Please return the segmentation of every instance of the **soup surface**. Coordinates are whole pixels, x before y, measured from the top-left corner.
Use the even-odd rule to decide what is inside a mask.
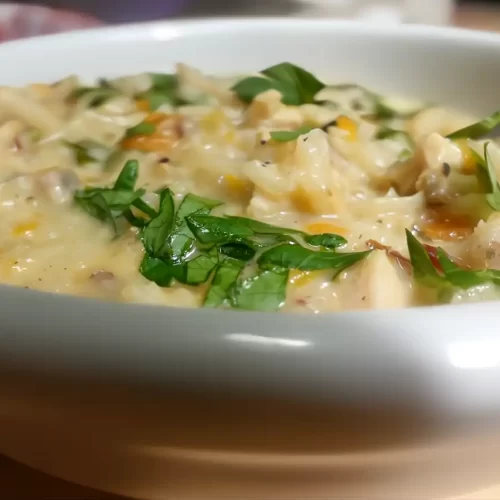
[[[497,113],[480,122],[453,110],[383,97],[356,84],[327,85],[309,72],[290,63],[281,63],[248,77],[228,79],[208,77],[181,63],[174,74],[143,74],[99,82],[89,87],[73,76],[50,85],[38,83],[22,88],[0,88],[0,146],[1,150],[0,217],[0,280],[4,283],[46,291],[113,300],[179,306],[315,312],[409,306],[498,299],[500,270],[500,188],[497,182],[500,156],[499,146],[480,137],[500,121]]]

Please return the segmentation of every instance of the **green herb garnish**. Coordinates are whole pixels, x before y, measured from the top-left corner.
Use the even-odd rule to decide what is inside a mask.
[[[286,289],[288,281],[289,271],[282,269],[263,270],[256,275],[241,281],[231,288],[229,295],[230,305],[235,308],[250,310],[267,311],[275,311],[282,307],[285,302],[286,296]]]
[[[324,234],[310,235],[305,235],[304,238],[307,243],[313,246],[319,246],[327,248],[338,248],[343,246],[347,244],[347,240],[343,237],[339,235],[330,233],[322,233]]]
[[[78,100],[84,98],[86,99],[89,107],[97,107],[102,105],[109,100],[120,95],[120,92],[115,88],[106,83],[106,85],[97,86],[93,87],[80,87],[74,90],[70,95],[70,99],[74,99]]]
[[[442,248],[437,247],[437,259],[440,269],[437,269],[430,257],[424,246],[412,235],[410,231],[406,230],[407,242],[408,248],[413,269],[413,275],[416,280],[425,286],[440,289],[444,291],[456,288],[465,289],[490,282],[500,286],[500,270],[487,269],[479,270],[464,269],[453,262]]]
[[[149,90],[138,95],[135,97],[147,100],[150,109],[154,111],[164,105],[177,106],[186,104],[186,101],[180,96],[179,87],[179,82],[177,76],[173,74],[150,73],[151,82],[151,86]]]
[[[74,152],[75,159],[78,165],[83,166],[89,163],[92,163],[98,161],[90,154],[89,149],[79,144],[72,143],[65,141],[65,145]]]
[[[160,195],[160,202],[158,214],[151,219],[143,231],[142,236],[144,246],[149,255],[154,257],[161,256],[173,226],[175,209],[173,196],[170,189],[163,189]]]
[[[287,142],[295,140],[300,136],[309,132],[315,128],[315,127],[305,125],[297,129],[290,131],[274,131],[270,133],[272,139],[278,142]]]
[[[454,139],[452,140],[463,138],[474,139],[478,139],[482,137],[490,132],[500,124],[500,111],[496,111],[496,112],[480,121],[458,130],[446,136],[449,139]]]
[[[126,132],[126,137],[132,137],[138,135],[151,135],[156,131],[156,127],[154,124],[150,123],[143,122],[131,128],[129,128]]]
[[[500,188],[497,177],[495,168],[488,151],[489,143],[484,143],[484,157],[482,157],[473,150],[471,149],[473,155],[479,168],[477,172],[480,182],[486,185],[487,193],[486,198],[488,203],[495,211],[500,211]]]
[[[307,271],[322,270],[327,270],[331,269],[335,270],[335,276],[340,272],[361,260],[371,253],[371,250],[363,252],[345,253],[338,253],[331,251],[317,251],[305,248],[295,244],[282,244],[265,251],[258,259],[257,262],[260,268],[267,269],[277,267]]]
[[[406,230],[407,245],[411,262],[413,269],[413,277],[422,284],[429,287],[435,287],[446,286],[446,281],[442,275],[437,270],[423,245],[414,237],[410,231]]]
[[[262,77],[249,77],[242,80],[231,89],[236,92],[240,99],[248,103],[252,101],[257,95],[268,90],[274,89],[278,91],[282,94],[282,103],[290,105],[299,105],[314,102],[314,98],[319,91],[323,89],[325,85],[309,72],[288,62],[284,62],[261,71]]]
[[[167,188],[160,190],[159,210],[155,210],[143,201],[144,189],[135,190],[138,173],[138,163],[134,160],[127,162],[112,188],[89,188],[75,194],[75,201],[93,216],[105,221],[111,221],[118,233],[118,222],[125,222],[140,227],[139,235],[144,246],[145,254],[138,270],[144,277],[162,287],[167,287],[177,282],[192,286],[209,283],[204,306],[211,307],[226,305],[237,308],[264,310],[276,310],[284,303],[289,269],[311,270],[334,270],[334,275],[361,260],[371,252],[347,253],[337,253],[335,249],[345,244],[347,240],[336,234],[309,235],[296,229],[279,227],[242,217],[217,217],[210,214],[211,210],[221,203],[190,194],[186,195],[176,211],[173,193]],[[241,281],[237,280],[246,265],[253,272]],[[132,212],[132,208],[140,210],[145,218],[139,218]]]
[[[176,280],[184,284],[194,286],[206,283],[219,262],[217,248],[213,248],[209,252],[203,253],[188,261],[182,264],[177,264],[174,268],[174,276]]]
[[[205,298],[204,307],[218,307],[226,304],[231,288],[234,286],[246,263],[238,259],[226,258],[219,266],[216,271],[210,288]]]
[[[375,135],[375,140],[399,140],[405,143],[406,147],[400,152],[398,159],[400,161],[404,161],[412,157],[415,151],[416,147],[414,142],[408,133],[401,130],[392,129],[391,127],[381,126]]]
[[[191,254],[195,246],[195,238],[186,221],[186,217],[193,214],[205,215],[210,213],[211,210],[221,204],[220,202],[197,196],[192,194],[187,194],[181,203],[176,213],[174,228],[169,238],[169,245],[171,256],[174,261],[181,261]]]
[[[141,221],[134,217],[131,211],[131,206],[141,202],[140,198],[146,193],[144,189],[135,190],[135,185],[138,175],[138,162],[135,160],[130,160],[125,165],[112,188],[90,187],[76,192],[74,196],[75,202],[92,216],[104,221],[110,222],[116,233],[120,232],[123,221],[120,219],[124,218],[136,225],[141,225]]]
[[[169,287],[171,284],[174,277],[173,265],[172,264],[161,259],[152,257],[146,253],[140,265],[139,271],[144,277],[162,287]]]

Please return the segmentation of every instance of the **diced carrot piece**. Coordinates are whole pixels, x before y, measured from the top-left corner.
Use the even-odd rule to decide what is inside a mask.
[[[139,135],[127,138],[122,141],[122,148],[128,150],[137,150],[145,152],[168,153],[176,144],[178,139],[166,136],[146,135]]]
[[[434,212],[427,221],[424,222],[419,228],[426,236],[434,240],[450,241],[463,239],[471,235],[476,224],[474,222],[469,216],[463,214],[443,213]]]
[[[149,112],[150,110],[150,108],[149,101],[145,99],[138,99],[137,98],[136,103],[137,110],[144,112]]]
[[[306,231],[309,233],[314,235],[328,233],[343,235],[347,234],[346,228],[327,222],[316,222],[310,224],[306,226]]]
[[[355,121],[350,118],[344,115],[340,115],[336,120],[336,126],[341,129],[347,132],[347,136],[350,141],[354,141],[357,140],[358,134],[358,127]]]
[[[143,123],[155,124],[156,128],[154,133],[149,135],[140,134],[130,137],[125,138],[122,142],[122,149],[132,149],[147,152],[167,153],[175,146],[182,136],[182,117],[178,115],[155,112],[147,116]]]

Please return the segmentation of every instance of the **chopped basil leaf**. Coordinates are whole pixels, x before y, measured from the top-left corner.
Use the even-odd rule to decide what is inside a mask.
[[[218,307],[224,304],[228,298],[228,293],[231,288],[236,282],[241,272],[245,265],[246,264],[242,261],[230,258],[226,258],[219,266],[217,269],[209,290],[208,291],[204,301],[204,307]]]
[[[143,94],[143,98],[147,100],[150,110],[155,111],[159,108],[164,105],[168,105],[175,106],[175,98],[167,94],[155,90],[151,90]]]
[[[229,297],[232,307],[241,309],[265,311],[275,311],[284,305],[286,297],[286,288],[288,281],[289,270],[285,269],[272,269],[265,270],[256,275],[236,284],[229,292]]]
[[[72,150],[75,156],[75,159],[78,165],[82,166],[91,163],[98,161],[94,157],[90,155],[88,149],[81,145],[68,142],[65,142],[65,145]]]
[[[495,166],[494,166],[488,151],[489,142],[484,144],[484,158],[483,158],[471,149],[473,155],[480,168],[477,173],[478,173],[479,180],[486,184],[486,187],[489,192],[486,197],[488,203],[495,211],[500,211],[500,187],[498,183]]]
[[[275,89],[281,92],[281,88],[279,84],[268,79],[260,77],[249,77],[232,86],[232,90],[236,92],[242,101],[249,103],[258,95],[271,89]]]
[[[304,233],[300,230],[271,225],[260,221],[243,217],[235,216],[226,216],[225,218],[232,221],[236,221],[240,224],[250,229],[255,233],[262,234],[281,234],[285,233],[292,234],[302,234]]]
[[[150,220],[142,234],[143,243],[146,250],[153,257],[161,256],[173,226],[175,207],[172,192],[168,189],[164,189],[160,195],[160,202],[158,215]]]
[[[313,246],[320,246],[328,248],[336,248],[341,247],[347,244],[347,240],[341,236],[336,234],[328,233],[322,233],[324,234],[312,235],[305,235],[304,238],[307,243]]]
[[[211,274],[218,264],[218,252],[214,249],[207,253],[201,254],[185,263],[174,266],[174,277],[181,283],[193,286],[205,283],[209,278]]]
[[[156,211],[149,205],[141,199],[137,199],[133,204],[134,206],[135,207],[151,218],[155,218],[157,215]]]
[[[145,193],[144,189],[135,190],[135,185],[138,175],[138,162],[134,160],[130,160],[125,165],[112,188],[88,187],[75,193],[74,199],[77,204],[91,215],[101,220],[110,222],[113,226],[116,233],[120,232],[118,223],[120,218],[124,217],[131,221],[135,219],[129,208],[136,203],[140,203],[140,199]]]
[[[144,122],[130,128],[126,131],[126,137],[132,137],[138,135],[151,135],[156,131],[156,127],[155,125],[151,123],[146,123]]]
[[[398,157],[398,161],[404,161],[412,157],[416,148],[416,146],[409,134],[401,130],[398,130],[383,126],[379,128],[379,129],[375,135],[375,140],[384,140],[389,139],[396,140],[400,140],[404,142],[406,147],[401,152]]]
[[[107,86],[102,86],[100,87],[80,87],[76,89],[70,94],[70,98],[78,100],[82,98],[86,99],[88,107],[97,107],[103,104],[110,99],[119,96],[119,91],[113,87]]]
[[[497,285],[500,285],[500,270],[489,269],[477,270],[463,269],[456,265],[440,247],[437,251],[437,256],[445,277],[453,286],[464,289],[483,284],[488,282],[492,282]]]
[[[290,105],[299,105],[314,102],[314,96],[326,86],[309,72],[288,62],[285,62],[268,68],[260,72],[267,78],[261,77],[249,77],[239,82],[232,88],[244,102],[250,102],[259,94],[273,88],[282,94],[282,103]]]
[[[411,262],[413,269],[413,278],[426,286],[435,287],[447,286],[446,280],[438,272],[427,252],[425,248],[409,230],[406,230],[407,245]]]
[[[193,251],[195,242],[194,236],[187,224],[185,217],[194,214],[209,214],[212,209],[221,204],[220,202],[197,196],[192,194],[188,194],[184,198],[179,207],[176,214],[175,223],[169,242],[169,247],[173,261],[184,260]]]
[[[176,75],[170,74],[150,73],[151,81],[151,88],[147,91],[137,96],[148,101],[149,107],[153,112],[163,105],[177,106],[186,103],[179,95],[179,83]]]
[[[125,164],[116,181],[113,189],[130,190],[134,190],[135,186],[138,177],[139,169],[139,164],[137,160],[128,160]]]
[[[317,251],[305,248],[298,245],[288,244],[281,244],[266,251],[258,258],[257,262],[260,268],[267,269],[275,267],[279,267],[289,269],[296,269],[305,271],[334,269],[336,271],[335,275],[366,257],[371,251],[348,253],[338,253],[331,251]]]
[[[143,189],[135,191],[95,188],[88,188],[81,191],[77,191],[74,196],[75,202],[88,213],[94,217],[111,223],[116,233],[119,233],[118,219],[128,214],[131,205],[146,193]]]
[[[307,125],[291,131],[274,131],[270,133],[271,138],[276,141],[281,142],[286,142],[295,140],[302,135],[308,133],[316,127],[308,126]]]
[[[224,255],[232,258],[238,260],[245,261],[249,261],[253,259],[256,253],[256,249],[244,242],[237,242],[233,243],[222,244],[219,248],[219,252]]]
[[[199,214],[189,216],[185,218],[188,226],[198,241],[204,244],[219,244],[239,241],[254,236],[254,231],[234,220],[225,218]]]
[[[152,281],[161,287],[168,287],[171,285],[173,278],[173,266],[169,263],[157,258],[152,257],[147,254],[145,254],[140,266],[139,270],[142,275],[149,280]]]
[[[480,121],[468,126],[458,130],[446,136],[447,138],[452,139],[466,138],[473,139],[478,139],[490,132],[500,124],[500,111],[496,111],[496,112]]]
[[[152,88],[157,90],[168,91],[173,91],[177,89],[178,85],[178,80],[176,74],[160,73],[150,73],[151,80],[152,84]]]
[[[446,293],[446,289],[455,288],[467,289],[479,285],[490,282],[500,286],[500,270],[487,269],[481,270],[474,270],[461,268],[451,260],[442,248],[437,248],[437,259],[442,272],[439,272],[434,265],[423,245],[407,230],[407,242],[413,269],[414,278],[426,286],[440,288]]]

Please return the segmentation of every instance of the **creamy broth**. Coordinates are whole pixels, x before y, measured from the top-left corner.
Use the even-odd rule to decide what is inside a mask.
[[[496,165],[500,166],[500,150],[493,141],[486,148],[475,130],[453,134],[476,120],[455,110],[384,98],[357,85],[326,85],[294,65],[284,63],[253,77],[230,79],[208,77],[181,63],[174,75],[143,74],[101,82],[87,87],[74,76],[52,84],[33,84],[23,88],[0,88],[1,183],[0,188],[0,280],[4,283],[45,291],[118,301],[188,307],[212,307],[269,310],[321,312],[499,299],[500,256],[500,197],[497,203]],[[202,212],[174,213],[192,194],[211,200]],[[248,220],[263,222],[283,229],[248,230]],[[120,174],[138,177],[126,186],[114,185]],[[179,250],[179,231],[187,235],[188,247]]]

